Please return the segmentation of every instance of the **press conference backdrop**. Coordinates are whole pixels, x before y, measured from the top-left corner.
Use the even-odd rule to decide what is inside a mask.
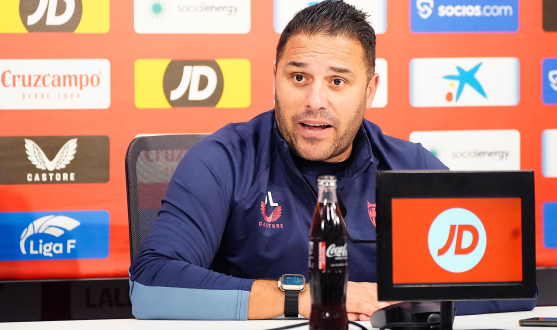
[[[48,279],[128,276],[129,250],[124,169],[124,156],[129,143],[138,134],[211,133],[230,122],[245,121],[273,107],[272,67],[279,34],[296,11],[319,1],[282,0],[0,0],[0,279]],[[346,0],[369,13],[377,35],[377,68],[381,80],[373,107],[364,116],[379,125],[388,135],[421,143],[453,170],[505,170],[534,169],[536,181],[537,266],[557,266],[557,0]],[[144,153],[140,162],[161,162],[166,166],[160,177],[170,176],[179,158],[172,152]]]

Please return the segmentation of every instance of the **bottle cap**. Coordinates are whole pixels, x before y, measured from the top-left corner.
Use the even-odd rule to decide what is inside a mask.
[[[331,175],[323,175],[318,177],[317,182],[319,187],[336,187],[336,184],[337,180],[335,176]]]

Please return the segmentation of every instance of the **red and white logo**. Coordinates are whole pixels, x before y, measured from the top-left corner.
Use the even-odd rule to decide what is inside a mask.
[[[372,223],[376,228],[376,204],[371,204],[368,200],[367,202],[368,214]]]
[[[12,110],[23,109],[107,109],[110,105],[110,62],[105,59],[9,59],[0,61],[0,109]]]
[[[428,243],[429,251],[433,259],[439,266],[447,271],[454,273],[460,273],[468,271],[475,267],[483,259],[487,244],[487,235],[482,221],[472,212],[463,208],[451,208],[444,211],[437,216],[430,227],[428,235]]]
[[[276,224],[275,222],[281,217],[282,213],[282,207],[273,201],[272,195],[270,191],[268,191],[264,202],[261,202],[261,211],[263,218],[265,222],[259,222],[259,226],[270,228],[283,228],[283,224]],[[275,207],[268,217],[267,214],[266,206],[269,202],[270,207]]]

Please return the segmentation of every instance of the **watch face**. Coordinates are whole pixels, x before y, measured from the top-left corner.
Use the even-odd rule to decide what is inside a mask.
[[[287,275],[283,276],[283,284],[286,285],[303,285],[303,278],[302,276],[290,275]]]

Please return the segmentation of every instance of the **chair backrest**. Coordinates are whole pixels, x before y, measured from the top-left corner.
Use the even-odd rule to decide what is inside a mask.
[[[143,240],[149,233],[161,207],[161,200],[165,194],[170,180],[178,164],[188,150],[198,141],[208,135],[161,135],[136,137],[131,143],[126,154],[126,175],[130,244],[130,256],[132,260],[139,251]]]

